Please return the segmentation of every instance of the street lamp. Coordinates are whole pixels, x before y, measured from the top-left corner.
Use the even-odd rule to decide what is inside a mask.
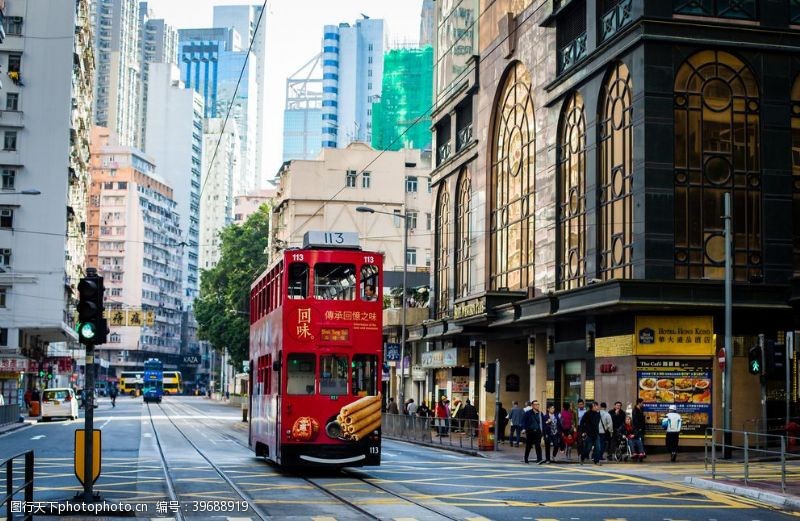
[[[408,217],[407,213],[396,213],[376,210],[366,206],[359,206],[355,208],[357,212],[374,214],[375,213],[384,214],[403,219],[403,242],[402,247],[403,263],[401,309],[401,334],[400,365],[401,369],[400,376],[400,403],[397,405],[402,408],[404,404],[405,375],[404,368],[404,358],[406,334],[406,318],[407,302],[406,298],[407,284],[407,265],[408,257],[407,253],[408,231]]]

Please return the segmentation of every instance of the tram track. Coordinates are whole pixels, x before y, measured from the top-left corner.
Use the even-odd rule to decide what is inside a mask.
[[[178,426],[163,406],[159,403],[158,407],[176,431],[188,444],[230,488],[238,497],[248,505],[249,515],[255,516],[262,521],[266,521],[271,518],[260,509],[253,498],[246,493],[188,437],[182,428]],[[158,429],[155,422],[150,404],[146,404],[148,409],[148,414],[159,453],[162,467],[164,469],[170,501],[180,501],[170,470],[170,466],[163,449]],[[177,521],[182,521],[187,518],[181,510],[173,512]]]
[[[462,517],[449,514],[422,502],[406,497],[402,493],[394,491],[373,482],[368,477],[360,475],[360,471],[345,468],[337,470],[340,474],[379,491],[395,499],[421,509],[430,514],[434,514],[448,520],[459,521]],[[295,470],[286,473],[305,482],[316,489],[369,519],[380,520],[386,519],[363,507],[352,500],[332,490],[322,483]],[[185,404],[172,403],[170,406],[190,412],[193,416],[201,415],[215,422],[219,422],[198,408]],[[217,434],[247,449],[252,450],[249,446],[234,436],[216,429]],[[208,424],[200,420],[204,425],[208,426]]]

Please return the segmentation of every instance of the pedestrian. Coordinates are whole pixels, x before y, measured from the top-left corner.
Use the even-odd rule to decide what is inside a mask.
[[[614,407],[609,413],[611,417],[613,427],[612,431],[611,442],[608,447],[608,454],[609,460],[613,459],[613,454],[616,446],[618,446],[622,439],[626,416],[625,412],[622,408],[622,404],[619,400],[614,403]]]
[[[509,438],[511,446],[519,447],[523,425],[522,423],[524,412],[519,406],[519,402],[513,400],[511,412],[510,410],[509,415],[511,425],[510,436]]]
[[[644,461],[646,455],[642,441],[642,433],[634,427],[631,416],[626,416],[623,428],[623,432],[631,452],[631,459],[634,461]]]
[[[555,406],[551,403],[547,409],[547,413],[543,417],[544,432],[543,436],[545,448],[545,463],[551,462],[551,458],[550,451],[552,446],[552,461],[555,461],[557,455],[560,447],[561,441],[559,421],[558,417],[555,412]]]
[[[612,446],[613,435],[614,431],[612,418],[610,414],[607,410],[607,406],[606,402],[601,402],[599,411],[601,420],[600,424],[598,428],[599,435],[598,439],[600,443],[600,459],[604,459],[603,457],[606,447],[609,447],[609,450],[613,450]],[[610,460],[613,458],[607,458]]]
[[[406,407],[406,413],[411,416],[412,416],[416,415],[418,408],[417,404],[414,402],[413,398],[408,400],[408,403]]]
[[[417,409],[417,412],[418,416],[427,418],[430,414],[430,410],[426,402],[423,401]]]
[[[398,406],[397,405],[394,399],[395,398],[389,398],[389,402],[387,408],[387,413],[392,414],[399,414]]]
[[[581,464],[591,456],[594,463],[598,465],[602,452],[599,442],[599,428],[601,420],[599,410],[599,404],[592,401],[591,408],[586,410],[579,424],[580,431],[583,438],[581,458]]]
[[[543,433],[542,415],[539,409],[538,401],[534,400],[531,403],[531,408],[523,414],[523,425],[526,435],[526,441],[524,457],[524,462],[529,464],[529,457],[532,446],[535,449],[537,458],[536,463],[543,464],[541,449],[541,441]]]
[[[110,396],[112,403],[112,407],[115,407],[115,404],[118,393],[116,386],[112,386],[110,390]]]
[[[642,441],[642,444],[644,444],[646,424],[643,409],[643,404],[644,400],[641,398],[637,398],[636,405],[632,411],[632,422],[634,429],[640,433],[640,437]]]
[[[24,400],[26,407],[26,409],[30,409],[30,404],[32,400],[32,389],[28,388],[24,394]]]
[[[33,401],[37,402],[40,402],[40,392],[38,388],[34,388],[33,392],[32,393],[32,403]]]
[[[662,426],[666,431],[666,446],[667,450],[671,455],[671,461],[674,462],[676,461],[679,442],[679,437],[682,426],[682,417],[676,412],[676,407],[674,404],[669,406],[669,411],[665,418],[662,421]]]
[[[462,415],[464,422],[464,430],[469,433],[469,435],[473,437],[477,436],[478,422],[479,419],[477,410],[470,400],[466,399]]]
[[[445,409],[445,428],[447,433],[451,432],[451,426],[452,410],[449,399],[445,399],[444,403]]]
[[[435,412],[436,424],[438,431],[437,437],[441,437],[448,436],[446,429],[446,419],[449,415],[449,413],[445,403],[447,397],[442,396],[437,404]]]
[[[580,426],[580,424],[584,415],[587,411],[585,407],[585,403],[583,399],[579,399],[577,403],[577,422]]]
[[[501,444],[504,444],[506,436],[505,435],[507,425],[509,420],[507,410],[503,407],[502,403],[499,403],[499,422],[498,439]]]
[[[453,418],[454,432],[461,432],[461,420],[463,407],[462,403],[459,398],[455,398],[453,404],[451,411],[451,418]]]

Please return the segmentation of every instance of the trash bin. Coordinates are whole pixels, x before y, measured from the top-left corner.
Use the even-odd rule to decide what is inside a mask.
[[[40,402],[38,401],[31,401],[30,403],[29,416],[33,417],[37,417],[40,416]]]
[[[244,397],[244,400],[241,405],[242,415],[242,422],[247,422],[248,420],[248,410],[249,404],[247,400],[247,397]]]
[[[494,429],[495,421],[485,421],[480,423],[478,445],[479,450],[486,451],[494,451],[494,446],[495,434]]]

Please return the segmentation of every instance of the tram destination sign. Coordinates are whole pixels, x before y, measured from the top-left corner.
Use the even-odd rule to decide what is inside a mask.
[[[303,243],[303,248],[359,248],[359,240],[358,233],[354,232],[340,232],[332,231],[328,232],[318,231],[309,231],[304,234]]]

